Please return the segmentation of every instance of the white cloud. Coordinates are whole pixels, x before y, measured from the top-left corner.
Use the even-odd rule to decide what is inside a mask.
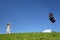
[[[47,29],[42,32],[52,33],[51,32],[53,31],[51,29]]]

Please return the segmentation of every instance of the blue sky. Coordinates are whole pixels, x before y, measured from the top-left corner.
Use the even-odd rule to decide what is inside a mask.
[[[51,29],[53,31],[60,32],[60,0],[0,0],[0,33],[5,33],[6,31],[6,26],[9,21],[11,24],[11,31],[12,33],[25,32],[41,32],[46,29]],[[48,16],[51,11],[53,13],[56,20],[56,22],[55,23],[51,23]]]

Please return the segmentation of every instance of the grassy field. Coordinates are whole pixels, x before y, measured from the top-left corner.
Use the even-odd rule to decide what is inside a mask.
[[[0,40],[60,40],[60,33],[42,33],[34,32],[36,33],[32,32],[34,33],[18,33],[6,34],[0,34]]]

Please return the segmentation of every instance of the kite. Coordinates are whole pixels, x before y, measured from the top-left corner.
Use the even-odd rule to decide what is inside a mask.
[[[49,19],[53,24],[56,20],[54,18],[53,14],[51,12],[49,15]]]

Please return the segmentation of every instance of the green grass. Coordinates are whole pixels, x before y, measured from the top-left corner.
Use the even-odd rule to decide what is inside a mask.
[[[0,34],[0,40],[60,40],[60,33],[43,33],[39,32],[41,33],[35,32],[36,33],[32,32],[34,33],[18,33],[6,34]]]

